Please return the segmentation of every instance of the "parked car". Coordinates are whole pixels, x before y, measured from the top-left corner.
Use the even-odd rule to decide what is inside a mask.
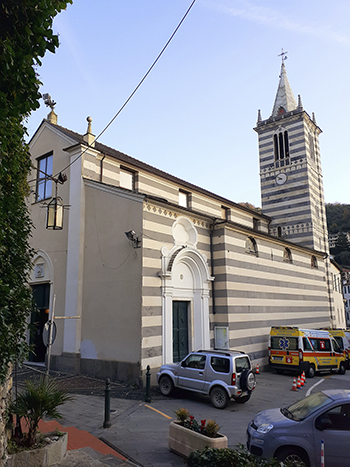
[[[220,409],[224,409],[231,398],[240,403],[244,403],[248,401],[256,385],[255,378],[249,356],[243,352],[237,351],[201,350],[188,354],[181,362],[174,364],[167,364],[162,366],[157,374],[157,380],[161,393],[168,396],[172,393],[174,388],[179,388],[197,392],[205,395],[209,395],[213,406]]]
[[[318,467],[322,465],[329,467],[343,467],[349,465],[350,453],[350,390],[339,390],[327,390],[313,394],[287,407],[265,410],[256,415],[253,420],[249,423],[247,431],[247,449],[252,453],[263,458],[277,458],[280,462],[295,461],[299,466],[303,462],[308,467]],[[321,464],[321,440],[324,444],[324,450],[325,463]]]

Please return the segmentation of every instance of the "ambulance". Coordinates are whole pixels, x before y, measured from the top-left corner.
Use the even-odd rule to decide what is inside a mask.
[[[275,326],[271,328],[269,338],[269,364],[271,369],[275,369],[278,373],[282,373],[286,370],[300,372],[305,371],[306,376],[310,378],[314,376],[316,371],[328,371],[337,370],[340,374],[344,374],[346,370],[346,360],[343,351],[332,336],[328,330],[321,330],[301,329],[297,327],[287,326]]]
[[[348,369],[350,365],[350,332],[349,330],[337,329],[329,329],[330,334],[331,334],[338,344],[342,349],[346,360],[346,365]]]

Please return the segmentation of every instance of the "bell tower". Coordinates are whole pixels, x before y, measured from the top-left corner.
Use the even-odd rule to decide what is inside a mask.
[[[271,234],[297,244],[328,253],[328,240],[319,142],[319,135],[322,131],[317,124],[314,113],[310,116],[303,108],[300,95],[297,103],[287,77],[285,65],[286,56],[282,49],[282,61],[278,87],[271,116],[265,120],[261,119],[261,114],[259,109],[257,123],[254,129],[258,134],[260,170],[262,213],[272,218],[271,226]]]

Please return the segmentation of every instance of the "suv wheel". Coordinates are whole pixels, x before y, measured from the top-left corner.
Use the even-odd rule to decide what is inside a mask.
[[[229,398],[225,389],[218,386],[216,386],[211,390],[210,395],[211,402],[214,407],[219,409],[223,409],[227,406],[229,399]]]
[[[161,377],[159,383],[160,392],[165,396],[169,396],[173,392],[174,386],[171,377],[167,375],[165,375]]]
[[[254,373],[250,370],[244,370],[241,375],[240,381],[241,387],[243,391],[252,391],[255,386],[255,377]]]

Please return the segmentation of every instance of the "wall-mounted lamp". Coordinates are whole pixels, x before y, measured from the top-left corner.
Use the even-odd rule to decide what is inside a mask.
[[[47,206],[47,220],[46,229],[53,230],[63,230],[63,217],[64,207],[60,197],[53,197]]]
[[[57,195],[57,183],[63,184],[67,181],[67,177],[65,174],[59,173],[58,178],[50,177],[55,183],[55,196],[50,201],[47,206],[47,218],[46,229],[53,230],[63,230],[63,220],[64,206],[62,202],[62,198]]]
[[[131,230],[127,232],[125,232],[125,234],[128,239],[129,240],[133,242],[133,247],[136,248],[140,248],[141,246],[141,242],[140,238],[137,237],[135,231]]]

